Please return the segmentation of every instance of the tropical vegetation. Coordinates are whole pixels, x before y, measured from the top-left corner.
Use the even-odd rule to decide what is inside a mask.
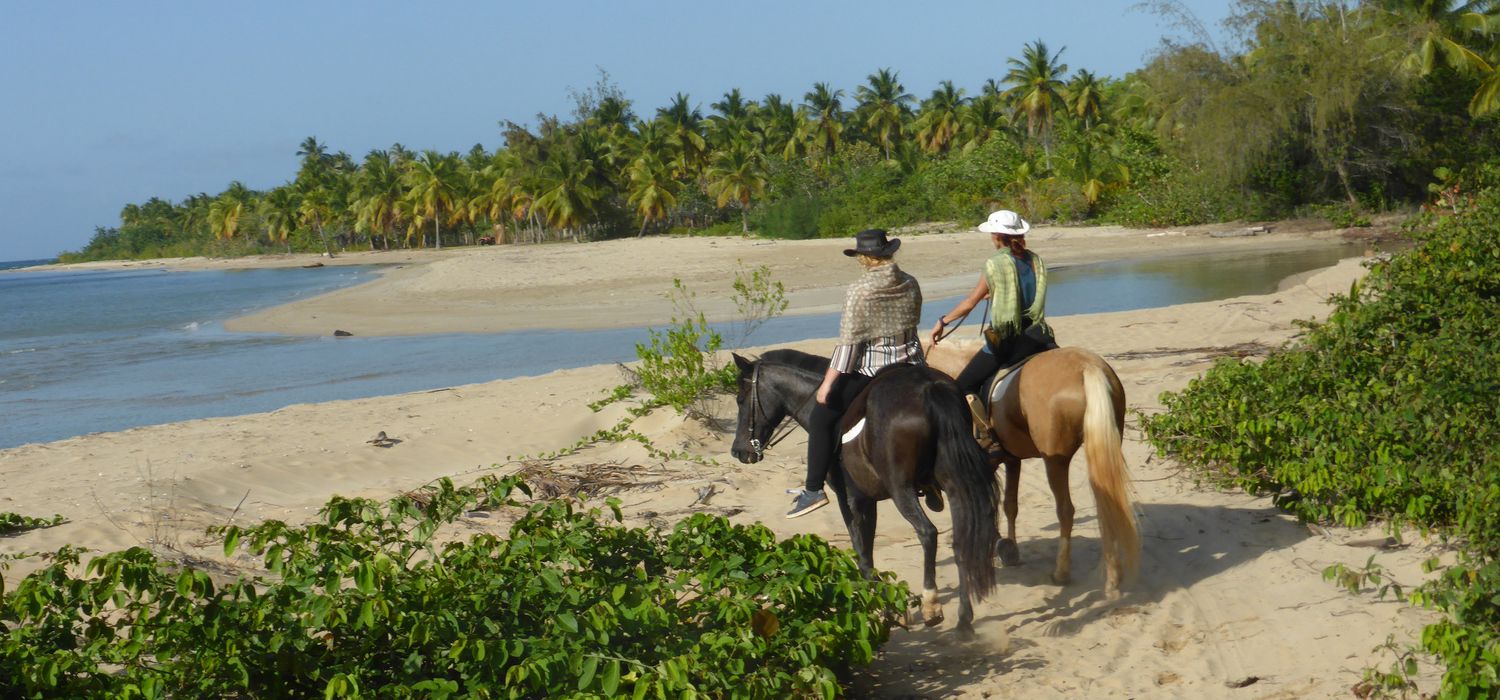
[[[63,259],[364,249],[592,239],[677,231],[752,232],[771,237],[844,236],[865,227],[973,219],[1002,204],[1037,220],[1085,220],[1155,226],[1286,216],[1333,202],[1355,222],[1364,213],[1419,202],[1438,167],[1456,170],[1490,157],[1500,146],[1494,113],[1500,106],[1500,7],[1494,1],[1418,0],[1238,0],[1231,22],[1237,44],[1223,49],[1173,0],[1146,3],[1186,24],[1187,38],[1166,44],[1141,68],[1119,79],[1068,65],[1067,50],[1039,39],[1022,45],[1014,57],[995,56],[994,76],[973,90],[945,80],[925,94],[904,84],[896,68],[879,67],[852,89],[816,81],[800,98],[771,94],[755,100],[733,87],[707,106],[683,92],[655,110],[639,110],[603,72],[595,86],[574,92],[569,118],[542,115],[534,125],[501,122],[498,145],[460,152],[415,151],[397,143],[357,159],[310,136],[296,150],[300,166],[291,181],[261,191],[233,181],[223,192],[127,204],[117,225],[99,228],[87,247]]]
[[[622,526],[619,507],[580,509],[571,499],[522,501],[524,482],[490,477],[460,489],[447,480],[386,502],[334,497],[311,523],[296,528],[274,520],[249,528],[219,528],[225,553],[261,570],[232,578],[162,560],[141,546],[96,557],[83,566],[80,550],[65,547],[8,591],[0,579],[0,695],[9,698],[323,697],[441,698],[634,697],[835,697],[851,668],[868,663],[905,612],[909,591],[889,574],[865,578],[851,555],[812,535],[779,540],[765,527],[734,525],[722,517],[696,513],[668,531]],[[451,524],[479,510],[514,520],[505,533],[487,531],[455,538]]]
[[[1495,697],[1500,687],[1500,497],[1500,355],[1500,169],[1486,168],[1453,176],[1410,230],[1415,247],[1373,264],[1367,278],[1336,298],[1334,311],[1324,323],[1310,324],[1303,340],[1260,361],[1223,360],[1181,392],[1164,394],[1165,413],[1143,417],[1142,428],[1161,452],[1194,466],[1209,478],[1273,495],[1278,504],[1308,519],[1357,526],[1375,519],[1437,532],[1460,549],[1460,561],[1428,585],[1398,594],[1448,614],[1445,619],[1424,629],[1420,646],[1445,664],[1442,691],[1444,697]],[[1376,674],[1382,688],[1406,690],[1411,667],[1402,663],[1391,674]],[[1363,581],[1382,583],[1379,573],[1370,567],[1358,576],[1335,570],[1355,588]]]

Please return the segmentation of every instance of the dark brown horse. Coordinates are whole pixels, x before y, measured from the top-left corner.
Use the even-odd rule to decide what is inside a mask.
[[[1124,389],[1112,367],[1100,356],[1083,348],[1069,347],[1046,351],[1030,359],[991,409],[991,426],[1011,457],[1006,463],[1004,511],[1008,522],[1007,536],[998,550],[1005,565],[1020,563],[1015,534],[1020,470],[1022,458],[1041,458],[1045,463],[1048,482],[1055,499],[1061,537],[1053,575],[1054,582],[1065,585],[1071,578],[1071,540],[1074,510],[1069,489],[1069,466],[1080,448],[1087,456],[1089,481],[1096,502],[1106,576],[1105,593],[1110,598],[1118,597],[1119,584],[1137,568],[1141,543],[1129,495],[1130,481],[1121,446],[1125,404]],[[955,377],[980,348],[980,342],[952,342],[925,348],[930,366]]]
[[[970,432],[967,408],[955,385],[940,373],[921,367],[902,365],[883,370],[851,405],[840,426],[841,434],[862,423],[862,431],[843,445],[840,463],[829,473],[829,485],[834,491],[862,571],[871,576],[874,570],[873,549],[878,500],[891,499],[901,514],[914,526],[923,547],[923,616],[928,625],[939,623],[943,614],[937,599],[935,572],[938,532],[919,502],[918,490],[930,494],[930,504],[942,503],[933,490],[944,492],[952,504],[955,560],[959,570],[959,631],[972,632],[972,599],[982,599],[995,587],[994,559],[998,494],[992,470]],[[830,360],[792,350],[774,350],[753,362],[734,355],[740,373],[738,391],[738,426],[731,453],[744,464],[760,461],[778,425],[789,416],[805,429],[816,393]]]

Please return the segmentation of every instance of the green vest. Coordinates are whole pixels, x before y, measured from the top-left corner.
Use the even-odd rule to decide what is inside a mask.
[[[1027,313],[1034,324],[1039,325],[1051,332],[1045,322],[1044,311],[1046,289],[1046,269],[1040,257],[1029,249],[1026,254],[1032,266],[1036,280],[1036,293],[1031,307],[1024,310],[1020,306],[1020,290],[1014,255],[1008,249],[1000,251],[985,262],[985,275],[990,291],[991,308],[990,313],[990,325],[996,329],[1002,338],[1018,334],[1021,329],[1023,311]]]

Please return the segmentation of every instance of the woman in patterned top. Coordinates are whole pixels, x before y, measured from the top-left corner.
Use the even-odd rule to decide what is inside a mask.
[[[900,270],[892,258],[900,245],[900,239],[887,239],[887,231],[874,229],[857,233],[855,249],[846,249],[843,254],[856,258],[865,268],[863,275],[849,287],[840,327],[840,339],[818,391],[808,426],[807,477],[805,487],[796,497],[787,518],[798,517],[828,504],[822,487],[834,458],[838,419],[879,370],[896,363],[924,364],[924,360],[917,328],[923,297],[916,279]]]

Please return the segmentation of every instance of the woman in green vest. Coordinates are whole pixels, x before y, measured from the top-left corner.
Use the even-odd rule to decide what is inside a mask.
[[[984,346],[957,377],[960,390],[970,397],[971,407],[977,402],[975,395],[984,381],[1002,367],[1010,366],[1038,348],[1038,344],[1026,336],[1027,329],[1038,325],[1050,344],[1051,332],[1045,321],[1044,311],[1047,273],[1042,259],[1034,252],[1027,250],[1024,238],[1031,226],[1014,211],[1002,210],[993,213],[977,229],[991,235],[997,253],[987,260],[978,283],[969,296],[938,320],[932,331],[932,343],[937,345],[945,327],[961,319],[986,297],[991,300],[989,325]]]

